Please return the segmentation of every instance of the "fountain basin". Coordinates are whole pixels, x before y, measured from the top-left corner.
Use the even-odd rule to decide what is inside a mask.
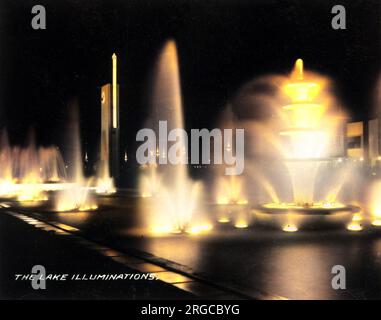
[[[353,215],[361,210],[361,209],[355,206],[339,204],[301,206],[294,204],[279,204],[271,203],[257,206],[254,210],[255,223],[265,226],[273,228],[281,229],[285,231],[296,231],[301,229],[306,230],[311,229],[334,228],[339,228],[347,226],[352,221]]]

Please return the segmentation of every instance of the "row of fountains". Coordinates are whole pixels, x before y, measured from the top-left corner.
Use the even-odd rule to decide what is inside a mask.
[[[29,137],[27,145],[23,147],[10,145],[6,129],[2,133],[0,143],[0,198],[4,200],[10,200],[6,203],[14,203],[24,206],[36,206],[44,202],[49,202],[48,210],[53,212],[76,211],[88,211],[97,209],[96,194],[103,195],[111,194],[116,192],[113,180],[103,168],[104,164],[99,164],[96,176],[86,178],[83,169],[82,152],[80,144],[80,139],[77,110],[72,109],[73,116],[70,120],[70,155],[65,163],[59,148],[55,146],[43,147],[37,147],[33,133]]]
[[[245,172],[238,176],[224,176],[224,165],[214,165],[212,178],[203,184],[191,180],[185,165],[146,165],[141,168],[139,191],[141,196],[151,204],[152,212],[145,207],[145,226],[157,233],[178,232],[201,233],[212,228],[216,219],[221,225],[231,223],[237,228],[245,228],[254,223],[276,227],[288,232],[317,227],[344,226],[349,230],[360,231],[368,220],[375,226],[380,225],[381,183],[369,182],[361,183],[361,167],[344,156],[344,145],[339,146],[339,138],[347,120],[346,114],[335,99],[329,79],[315,73],[304,71],[303,61],[298,59],[290,76],[272,76],[262,77],[244,86],[226,108],[217,125],[220,128],[245,128]],[[158,131],[157,125],[160,120],[167,120],[170,128],[184,128],[177,49],[174,42],[169,41],[164,47],[159,57],[156,69],[151,116],[145,126]],[[231,140],[225,147],[227,152],[233,152],[235,144]],[[156,158],[165,157],[165,151],[157,147]],[[365,199],[362,194],[369,194]],[[357,189],[350,184],[356,184]]]
[[[342,155],[337,141],[346,119],[345,113],[334,98],[329,80],[315,73],[304,71],[302,59],[298,59],[290,76],[270,76],[262,77],[242,87],[221,116],[218,124],[218,128],[245,128],[245,172],[241,175],[224,176],[225,165],[214,165],[212,177],[207,182],[193,181],[185,164],[172,165],[150,164],[141,166],[138,190],[142,209],[142,223],[144,229],[155,234],[166,233],[184,233],[197,234],[210,231],[217,221],[220,225],[232,223],[236,228],[245,228],[254,223],[276,227],[291,232],[320,225],[335,225],[346,226],[348,230],[359,231],[368,221],[375,226],[381,225],[381,181],[360,183],[361,179],[357,166]],[[107,195],[117,192],[108,171],[100,166],[96,175],[89,178],[84,176],[78,125],[74,125],[72,132],[73,152],[68,170],[57,147],[37,148],[32,139],[26,148],[10,147],[6,134],[2,136],[0,148],[0,198],[16,199],[20,203],[40,202],[48,200],[52,202],[51,211],[88,211],[97,209],[97,194]],[[162,49],[156,65],[151,104],[151,114],[144,126],[157,132],[159,120],[166,120],[169,128],[184,128],[183,111],[179,68],[176,45],[173,41],[168,41]],[[154,154],[157,158],[166,157],[165,150],[160,150],[160,142]],[[225,145],[226,152],[234,152],[234,140]],[[182,144],[181,150],[186,150],[186,142],[180,139],[176,144]],[[360,191],[356,195],[355,184]],[[180,156],[187,157],[186,151]]]

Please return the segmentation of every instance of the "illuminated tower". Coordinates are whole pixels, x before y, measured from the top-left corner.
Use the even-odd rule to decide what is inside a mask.
[[[117,179],[119,175],[119,87],[117,83],[117,57],[115,53],[112,56],[112,84],[107,84],[101,87],[101,134],[100,157],[100,166],[98,174],[103,179],[110,177],[114,179]]]

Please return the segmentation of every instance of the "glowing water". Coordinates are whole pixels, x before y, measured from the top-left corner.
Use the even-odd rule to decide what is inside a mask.
[[[248,203],[246,193],[244,192],[245,186],[245,181],[243,175],[238,176],[234,175],[226,176],[225,171],[226,167],[223,165],[214,166],[214,194],[215,202],[220,205],[235,204],[240,205]],[[221,130],[230,129],[235,129],[237,122],[232,111],[230,106],[223,112],[219,122],[220,123],[219,127]],[[235,148],[232,136],[224,137],[224,151],[227,156],[233,158],[233,151]]]
[[[377,181],[373,182],[370,188],[369,199],[368,199],[371,221],[372,225],[377,226],[381,226],[381,181]]]
[[[55,202],[55,211],[60,211],[60,212],[77,210],[82,211],[86,211],[93,210],[97,209],[97,205],[95,199],[89,192],[89,184],[84,186],[76,183],[61,191],[59,191]]]
[[[139,183],[139,188],[141,196],[146,198],[147,197],[152,197],[159,196],[160,189],[161,185],[161,177],[158,173],[157,166],[156,164],[152,164],[150,165],[142,166],[141,169],[141,175]]]
[[[150,165],[142,169],[140,180],[140,194],[144,197],[151,197],[152,210],[146,220],[149,227],[158,232],[163,231],[185,231],[193,233],[197,233],[202,230],[193,225],[194,214],[198,207],[201,188],[200,184],[194,182],[189,178],[186,165],[180,164],[175,165],[169,164],[159,165]],[[161,120],[167,120],[168,130],[184,128],[180,83],[180,78],[176,45],[174,41],[168,41],[161,52],[156,67],[152,98],[152,115],[147,125],[155,131],[158,137],[158,122]],[[186,148],[186,142],[183,136],[178,136],[176,143],[178,150],[184,151],[177,155],[179,159],[187,157]],[[165,150],[160,150],[160,140],[156,150],[151,150],[152,153],[155,152],[157,157],[166,157]]]
[[[95,190],[97,194],[112,194],[116,192],[115,183],[114,185],[114,180],[110,175],[109,161],[108,160],[106,161],[102,161],[98,164],[98,168],[95,182],[96,182],[95,186]],[[102,159],[108,159],[109,157],[108,150],[101,150],[101,153],[103,153]]]
[[[217,180],[217,193],[216,197],[217,201],[217,204],[247,204],[248,202],[244,196],[244,188],[243,181],[242,177],[231,175],[233,176],[222,177]]]
[[[100,149],[101,154],[100,158],[105,160],[99,162],[97,166],[96,190],[97,193],[102,194],[113,193],[116,191],[114,186],[114,182],[112,177],[110,177],[109,153],[108,148],[108,142],[103,144],[103,148]]]
[[[350,168],[338,162],[336,157],[343,157],[344,143],[341,139],[345,115],[338,108],[328,79],[310,72],[303,72],[303,62],[300,58],[295,64],[295,68],[289,77],[275,76],[262,77],[244,86],[240,91],[233,102],[236,112],[247,132],[245,142],[250,146],[245,160],[246,180],[250,188],[246,188],[250,198],[259,203],[267,203],[254,210],[257,221],[272,225],[276,225],[288,232],[295,231],[305,226],[327,221],[344,225],[352,216],[352,209],[337,202]]]
[[[33,136],[30,137],[28,145],[24,148],[18,147],[10,147],[6,131],[3,131],[0,147],[0,197],[14,197],[21,201],[33,201],[46,200],[47,198],[45,191],[49,189],[49,183],[64,182],[66,179],[66,171],[63,159],[57,147],[36,147]]]
[[[88,182],[85,177],[83,171],[82,152],[80,138],[78,112],[78,108],[75,104],[72,108],[69,121],[69,139],[67,140],[71,142],[70,166],[68,172],[68,179],[70,183],[64,190],[58,191],[54,199],[55,201],[55,210],[58,211],[85,210],[93,210],[97,208],[95,199],[90,192],[90,188],[91,178]]]
[[[303,61],[298,58],[290,80],[283,87],[284,92],[290,100],[289,104],[282,108],[287,115],[287,129],[280,132],[281,136],[285,137],[285,143],[287,147],[286,156],[286,164],[289,171],[294,193],[294,203],[298,205],[311,206],[314,204],[314,188],[319,167],[323,161],[327,161],[328,153],[328,148],[332,133],[332,125],[325,106],[314,101],[319,97],[321,86],[313,80],[305,80],[303,70]]]

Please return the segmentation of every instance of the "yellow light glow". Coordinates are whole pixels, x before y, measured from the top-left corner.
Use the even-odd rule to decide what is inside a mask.
[[[240,228],[238,229],[246,228],[248,227],[248,223],[246,221],[242,220],[238,221],[237,221],[234,226],[236,227],[234,228]]]
[[[307,131],[299,130],[290,130],[281,132],[280,134],[285,136],[289,136],[291,147],[289,151],[289,157],[297,159],[316,158],[320,157],[328,141],[328,135],[324,131],[314,130],[305,130]],[[311,143],[312,140],[316,143]]]
[[[371,222],[371,223],[373,226],[377,226],[377,227],[381,226],[381,219],[376,219]]]
[[[55,211],[61,212],[78,211],[85,211],[96,210],[98,207],[95,199],[90,192],[89,184],[92,182],[89,180],[86,185],[79,184],[71,184],[70,188],[61,191],[54,197],[55,203]]]
[[[213,229],[213,225],[209,224],[203,224],[205,225],[201,225],[201,229],[204,231],[211,231]]]
[[[224,205],[233,204],[244,205],[248,203],[247,199],[245,199],[243,189],[244,189],[243,178],[233,175],[231,176],[218,179],[216,200],[217,204]]]
[[[62,223],[57,223],[56,226],[67,231],[74,232],[76,232],[80,230],[76,228]]]
[[[170,166],[147,166],[141,174],[139,178],[139,194],[152,194],[153,198],[148,201],[140,201],[144,204],[140,207],[144,213],[143,221],[144,225],[151,226],[157,226],[166,225],[171,226],[171,229],[178,230],[184,234],[188,231],[197,233],[200,230],[192,225],[195,223],[195,214],[201,209],[201,201],[203,185],[200,181],[195,181],[190,177],[186,166],[181,165],[182,161],[178,161],[178,165]],[[176,128],[183,128],[184,124],[183,117],[182,99],[180,81],[180,77],[176,45],[173,40],[168,40],[164,46],[155,65],[155,76],[153,80],[152,95],[152,99],[154,102],[157,119],[166,119],[170,118],[170,126]],[[177,154],[183,161],[186,157],[186,142],[182,138],[177,141],[177,147],[181,150]],[[167,157],[160,145],[157,154],[161,160],[163,156]],[[149,150],[155,158],[157,144],[154,148]]]
[[[44,201],[48,200],[48,198],[46,194],[40,189],[38,185],[31,183],[27,183],[22,185],[22,191],[18,194],[17,199],[18,201],[23,202],[31,202]]]
[[[217,220],[219,221],[217,222],[222,223],[226,223],[230,222],[230,219],[226,217],[223,217]]]
[[[192,235],[196,235],[210,231],[214,228],[213,227],[211,224],[204,224],[202,225],[198,225],[192,226],[186,230],[186,232]]]
[[[301,209],[305,208],[305,206],[299,205],[292,203],[268,203],[263,205],[263,207],[271,209]],[[346,206],[344,204],[331,202],[333,203],[327,203],[316,202],[308,206],[308,208],[312,209],[316,208],[338,209],[343,208]]]
[[[95,190],[96,193],[99,194],[112,194],[116,193],[116,189],[114,185],[114,179],[111,177],[105,176],[105,177],[97,179],[97,184]]]
[[[291,224],[289,224],[285,225],[282,229],[283,231],[288,232],[294,232],[298,231],[298,229],[295,225]]]
[[[323,203],[322,206],[324,208],[337,209],[346,207],[345,206],[345,205],[340,203],[332,202],[325,202],[327,203]],[[320,205],[319,203],[316,205]]]
[[[352,221],[351,223],[347,225],[347,230],[357,232],[363,230],[363,229],[362,225],[358,222],[356,221]]]
[[[297,59],[291,78],[292,78],[292,82],[289,83],[284,86],[284,91],[287,96],[291,98],[292,102],[296,103],[301,102],[307,102],[311,101],[316,97],[320,90],[320,85],[314,82],[308,82],[304,81],[303,66],[303,59]]]
[[[362,214],[357,213],[353,215],[352,221],[356,222],[364,220],[363,219],[361,215]]]
[[[315,83],[304,82],[300,82],[298,83],[290,83],[286,85],[284,89],[286,94],[291,98],[293,102],[308,102],[313,100],[317,95],[319,93],[320,87],[319,85]]]
[[[319,163],[311,160],[324,159],[330,157],[330,150],[333,145],[333,140],[339,127],[342,118],[332,112],[329,108],[332,104],[333,100],[328,93],[326,84],[328,83],[320,77],[311,73],[304,74],[302,59],[298,59],[289,80],[285,81],[282,87],[282,91],[288,97],[288,104],[283,107],[283,111],[280,117],[283,127],[279,133],[282,137],[280,140],[283,145],[282,151],[289,172],[293,189],[293,204],[285,206],[289,208],[319,208],[323,207],[329,209],[338,207],[336,203],[323,203],[320,199],[320,204],[314,199],[313,184],[318,173]],[[280,208],[279,204],[275,204],[275,208]]]
[[[363,122],[351,122],[346,125],[346,136],[349,137],[354,137],[363,136],[364,132],[364,126]]]
[[[79,211],[87,211],[94,210],[98,209],[98,206],[94,204],[92,205],[87,205],[81,206],[79,207]]]
[[[294,207],[296,206],[292,204],[282,203],[268,203],[263,205],[266,208],[283,208]]]
[[[1,197],[12,197],[16,195],[17,195],[19,189],[12,179],[8,179],[10,180],[1,181],[0,186],[0,193]]]
[[[279,133],[288,137],[289,145],[286,157],[301,159],[322,157],[321,156],[329,140],[329,136],[327,130],[322,130],[323,117],[326,111],[326,105],[312,102],[319,94],[321,90],[321,86],[317,80],[309,81],[304,80],[303,67],[303,60],[297,59],[290,81],[283,86],[283,90],[292,102],[282,108],[287,112],[286,116],[288,129]]]
[[[381,221],[381,180],[376,180],[378,181],[373,182],[370,188],[369,196],[368,201],[369,203],[370,213],[372,220],[372,225],[377,225],[378,222]],[[375,222],[376,224],[373,223]]]
[[[303,71],[304,73],[304,65],[303,60],[299,58],[299,59],[296,60],[294,67],[294,69],[292,73],[292,78],[296,80],[303,80],[304,76]]]
[[[300,103],[296,104],[289,105],[284,107],[285,110],[289,110],[290,120],[290,126],[294,128],[301,129],[306,129],[317,128],[324,113],[325,109],[322,105],[316,104],[309,104]]]
[[[154,235],[159,235],[164,234],[175,233],[170,226],[153,226],[151,230]]]
[[[209,232],[213,229],[213,225],[208,223],[204,223],[206,224],[194,225],[193,225],[189,227],[184,230],[177,228],[173,228],[173,226],[168,225],[154,226],[151,228],[151,232],[154,236],[155,235],[176,234],[181,234],[185,232],[186,233],[192,235],[198,235]]]
[[[191,227],[188,231],[187,229],[187,233],[191,234],[192,235],[197,235],[201,233],[201,229],[197,227]]]
[[[221,205],[225,205],[229,204],[229,200],[227,198],[221,197],[217,199],[217,204]]]
[[[118,124],[117,121],[117,111],[118,113],[117,106],[117,57],[115,53],[112,56],[112,101],[113,107],[112,105],[113,115],[113,128],[117,128]]]

